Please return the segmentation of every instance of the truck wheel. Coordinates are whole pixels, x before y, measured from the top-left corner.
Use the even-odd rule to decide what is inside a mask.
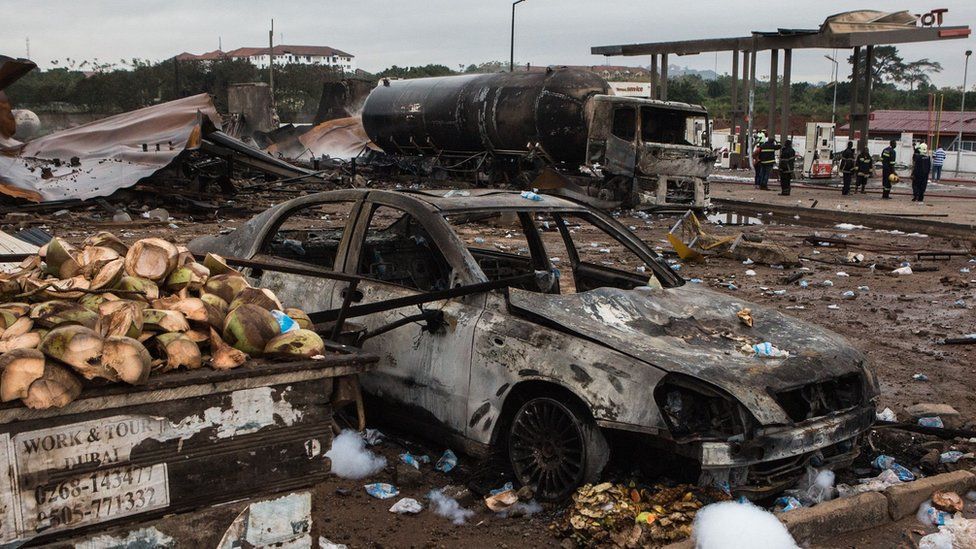
[[[549,397],[536,397],[525,402],[515,414],[509,431],[508,452],[516,476],[521,483],[533,487],[538,498],[549,501],[557,500],[567,497],[581,484],[596,482],[609,457],[609,448],[601,430],[581,407],[568,405]]]

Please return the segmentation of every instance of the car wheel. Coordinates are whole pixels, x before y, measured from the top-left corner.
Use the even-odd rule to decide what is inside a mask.
[[[596,482],[609,457],[608,445],[599,428],[582,407],[569,405],[549,397],[537,397],[529,400],[520,407],[513,418],[509,432],[508,447],[509,457],[517,479],[524,485],[533,487],[537,498],[545,500],[558,500],[570,495],[580,484]]]

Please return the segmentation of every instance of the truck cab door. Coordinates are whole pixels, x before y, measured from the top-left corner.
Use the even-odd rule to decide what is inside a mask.
[[[604,169],[614,175],[633,176],[636,163],[638,126],[637,121],[637,110],[634,106],[620,105],[614,107],[612,111],[611,131],[607,138]]]

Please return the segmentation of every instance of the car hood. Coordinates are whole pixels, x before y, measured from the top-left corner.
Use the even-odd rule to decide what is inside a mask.
[[[551,295],[511,289],[508,301],[514,313],[526,315],[542,323],[554,323],[562,328],[621,352],[662,370],[691,376],[723,389],[741,402],[764,424],[790,422],[771,395],[783,390],[862,371],[863,355],[838,334],[780,312],[695,285],[687,284],[681,287],[668,289],[639,288],[631,290],[605,288],[569,295]],[[777,348],[789,352],[789,358],[762,358],[742,350],[742,345],[769,342]],[[755,324],[747,327],[736,314],[744,308],[750,308]]]

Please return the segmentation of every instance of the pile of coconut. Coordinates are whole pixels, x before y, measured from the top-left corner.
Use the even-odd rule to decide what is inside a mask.
[[[56,237],[11,273],[0,273],[0,397],[5,402],[21,399],[28,408],[62,407],[78,397],[84,387],[80,378],[137,385],[146,383],[150,376],[180,368],[197,369],[207,365],[216,369],[235,369],[251,357],[294,360],[325,354],[325,343],[313,330],[308,316],[301,309],[285,308],[270,290],[251,287],[241,273],[228,266],[223,258],[210,254],[199,264],[188,250],[158,238],[142,239],[129,247],[111,233],[101,232],[85,240],[79,249]]]

